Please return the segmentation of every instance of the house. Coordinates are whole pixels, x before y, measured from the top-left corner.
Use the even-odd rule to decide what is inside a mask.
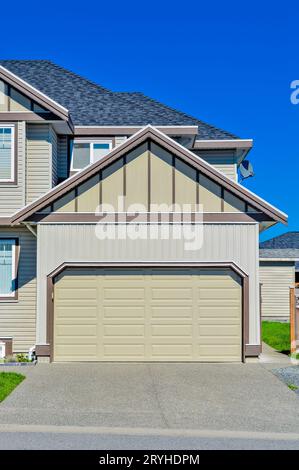
[[[299,231],[285,233],[268,240],[260,243],[260,275],[262,302],[262,319],[276,321],[289,321],[290,317],[290,287],[294,287],[295,282],[299,282],[299,268],[298,264],[299,256]]]
[[[34,344],[39,361],[194,361],[237,362],[260,353],[259,250],[259,232],[279,222],[286,223],[287,215],[237,183],[237,168],[252,147],[252,139],[243,139],[175,110],[140,93],[113,92],[48,61],[2,60],[0,64],[0,320],[0,337],[12,352],[25,352]]]

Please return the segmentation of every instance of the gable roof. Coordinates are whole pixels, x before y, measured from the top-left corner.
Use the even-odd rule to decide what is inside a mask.
[[[69,111],[73,124],[77,126],[144,126],[148,124],[159,126],[194,125],[198,126],[198,139],[206,140],[238,139],[238,137],[231,133],[210,125],[194,117],[165,105],[138,92],[114,92],[51,62],[47,60],[0,60],[0,65],[51,99],[58,103]]]
[[[39,211],[70,191],[116,160],[149,139],[183,160],[237,196],[255,207],[260,211],[270,217],[275,221],[287,222],[287,215],[254,194],[244,187],[228,178],[214,167],[166,135],[150,125],[148,125],[128,139],[121,145],[111,150],[111,152],[100,160],[92,164],[66,180],[42,196],[14,214],[11,218],[11,222],[15,224],[27,219],[33,214]]]
[[[299,259],[299,231],[294,231],[290,232],[287,232],[281,235],[275,237],[266,241],[260,243],[260,258],[283,259]]]

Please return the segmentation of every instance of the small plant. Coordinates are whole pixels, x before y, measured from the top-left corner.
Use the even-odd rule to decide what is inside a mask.
[[[287,384],[290,390],[295,391],[299,388],[299,387],[293,384]]]
[[[16,362],[16,360],[15,356],[11,355],[9,355],[5,357],[5,362],[8,363],[12,363]]]
[[[30,362],[28,358],[25,354],[21,353],[20,353],[16,355],[16,362]]]

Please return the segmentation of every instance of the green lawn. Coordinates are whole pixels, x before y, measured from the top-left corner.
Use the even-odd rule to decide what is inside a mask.
[[[278,351],[286,354],[290,354],[290,324],[288,323],[273,322],[263,321],[262,324],[262,340],[270,346]]]
[[[18,384],[22,382],[25,378],[26,377],[18,373],[10,372],[0,372],[0,402],[4,400],[16,387]]]

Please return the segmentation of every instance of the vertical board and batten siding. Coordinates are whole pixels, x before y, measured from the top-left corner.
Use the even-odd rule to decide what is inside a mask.
[[[0,216],[7,216],[12,214],[25,205],[25,122],[16,122],[17,132],[17,153],[18,151],[17,160],[17,184],[15,185],[2,183],[0,186]]]
[[[235,154],[234,156],[231,151],[219,151],[209,152],[199,151],[193,150],[194,153],[199,156],[208,163],[215,167],[218,170],[234,181],[238,181],[237,174],[237,167]]]
[[[295,262],[265,262],[261,261],[259,270],[260,274],[260,281],[262,284],[261,290],[262,302],[261,310],[263,319],[289,320],[290,314],[289,287],[294,286],[295,278]]]
[[[68,140],[67,136],[58,135],[57,138],[57,172],[58,178],[62,179],[68,177]]]
[[[170,238],[165,240],[161,236],[156,239],[108,239],[101,240],[97,238],[94,224],[39,224],[38,229],[38,262],[37,269],[39,282],[38,287],[38,309],[37,342],[43,345],[46,341],[46,304],[47,300],[46,277],[50,273],[64,262],[101,262],[106,261],[123,262],[134,261],[138,262],[147,261],[165,262],[196,261],[233,262],[247,273],[249,277],[249,324],[249,344],[259,344],[260,337],[259,324],[259,289],[258,266],[258,224],[208,224],[192,226],[193,234],[200,239],[203,232],[203,243],[202,248],[194,250],[187,250],[183,238],[176,239],[172,229],[176,226],[169,226]],[[155,228],[159,230],[159,226]]]
[[[27,352],[30,347],[35,345],[36,341],[36,239],[26,228],[10,228],[0,227],[0,237],[14,237],[19,239],[20,253],[18,275],[18,300],[9,301],[0,301],[0,337],[13,337],[13,352]]]
[[[26,203],[29,203],[46,193],[57,181],[57,137],[51,125],[47,124],[27,124],[26,146],[27,150],[27,167],[26,190]]]

